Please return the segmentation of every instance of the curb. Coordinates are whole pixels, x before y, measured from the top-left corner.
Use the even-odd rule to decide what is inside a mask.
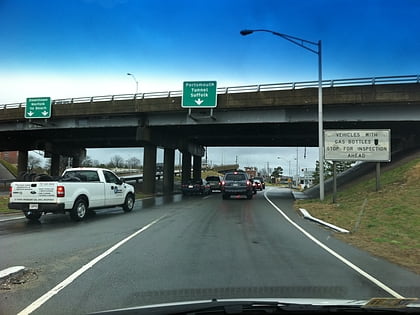
[[[0,270],[0,280],[7,277],[11,275],[13,275],[20,272],[21,271],[25,269],[25,267],[23,266],[13,266],[15,267],[10,267],[3,270]]]
[[[303,192],[299,191],[295,191],[291,190],[292,198],[293,196],[294,200],[309,199],[311,198],[308,196]]]
[[[304,218],[309,220],[320,224],[334,230],[335,231],[341,233],[350,233],[348,230],[338,227],[332,224],[326,222],[322,220],[316,218],[310,215],[310,214],[306,209],[300,208],[299,209]]]
[[[0,214],[0,222],[4,222],[9,221],[21,219],[25,218],[25,216],[24,216],[19,213],[11,213],[7,214]]]

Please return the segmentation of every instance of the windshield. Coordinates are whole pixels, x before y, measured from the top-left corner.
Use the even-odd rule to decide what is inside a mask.
[[[86,314],[105,310],[173,302],[228,299],[290,299],[294,301],[343,304],[355,300],[361,306],[373,298],[397,298],[389,303],[404,304],[403,298],[420,298],[420,0],[91,0],[1,0],[0,13],[0,314]]]
[[[225,180],[228,181],[242,181],[247,179],[246,175],[244,174],[228,174],[225,176]]]

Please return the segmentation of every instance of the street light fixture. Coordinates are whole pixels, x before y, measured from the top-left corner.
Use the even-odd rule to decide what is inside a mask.
[[[318,55],[318,130],[319,152],[319,164],[320,198],[321,201],[324,200],[324,164],[323,131],[323,111],[322,88],[322,49],[321,40],[314,42],[288,35],[269,30],[264,29],[260,29],[252,30],[246,29],[240,31],[240,34],[244,36],[249,35],[255,32],[267,32],[272,34],[283,38],[293,43]]]
[[[128,76],[132,76],[136,84],[136,95],[138,92],[138,82],[135,76],[133,76],[135,75],[131,73],[127,73]]]

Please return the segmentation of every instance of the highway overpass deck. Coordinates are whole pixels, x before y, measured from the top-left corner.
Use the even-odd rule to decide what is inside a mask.
[[[52,107],[52,117],[47,120],[24,119],[25,103],[4,105],[0,113],[0,132],[3,136],[0,145],[1,150],[18,149],[23,146],[39,150],[40,143],[51,142],[58,144],[77,142],[81,147],[120,147],[141,146],[146,142],[153,142],[162,147],[179,147],[178,139],[205,146],[317,146],[318,96],[316,82],[309,82],[257,85],[223,88],[218,88],[218,105],[210,119],[208,109],[193,109],[192,115],[188,115],[188,109],[181,108],[181,91],[64,99],[54,100]],[[418,133],[420,117],[420,94],[419,75],[409,76],[331,80],[323,81],[324,129],[367,128],[391,128],[393,137],[401,138],[406,134]]]
[[[25,119],[25,103],[3,105],[0,111],[0,151],[18,150],[24,152],[31,150],[43,150],[51,156],[56,156],[54,166],[58,163],[58,155],[72,157],[80,162],[86,148],[126,147],[145,147],[144,162],[150,172],[148,179],[153,180],[157,147],[168,149],[168,163],[172,164],[174,156],[173,150],[178,149],[183,153],[183,168],[191,170],[191,156],[193,160],[194,177],[198,175],[205,146],[246,146],[251,147],[318,146],[318,90],[315,82],[291,83],[243,86],[239,87],[219,88],[217,92],[217,106],[210,117],[210,109],[194,109],[190,112],[181,106],[181,91],[64,99],[53,100],[51,119]],[[417,145],[420,141],[420,75],[407,76],[332,80],[323,81],[323,111],[324,129],[391,129],[392,151]]]

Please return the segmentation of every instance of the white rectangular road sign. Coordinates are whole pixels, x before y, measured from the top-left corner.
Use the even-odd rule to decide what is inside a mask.
[[[390,129],[356,130],[342,130],[324,130],[324,152],[325,160],[340,161],[346,160],[355,161],[371,161],[378,162],[385,161],[390,162],[391,157]]]

